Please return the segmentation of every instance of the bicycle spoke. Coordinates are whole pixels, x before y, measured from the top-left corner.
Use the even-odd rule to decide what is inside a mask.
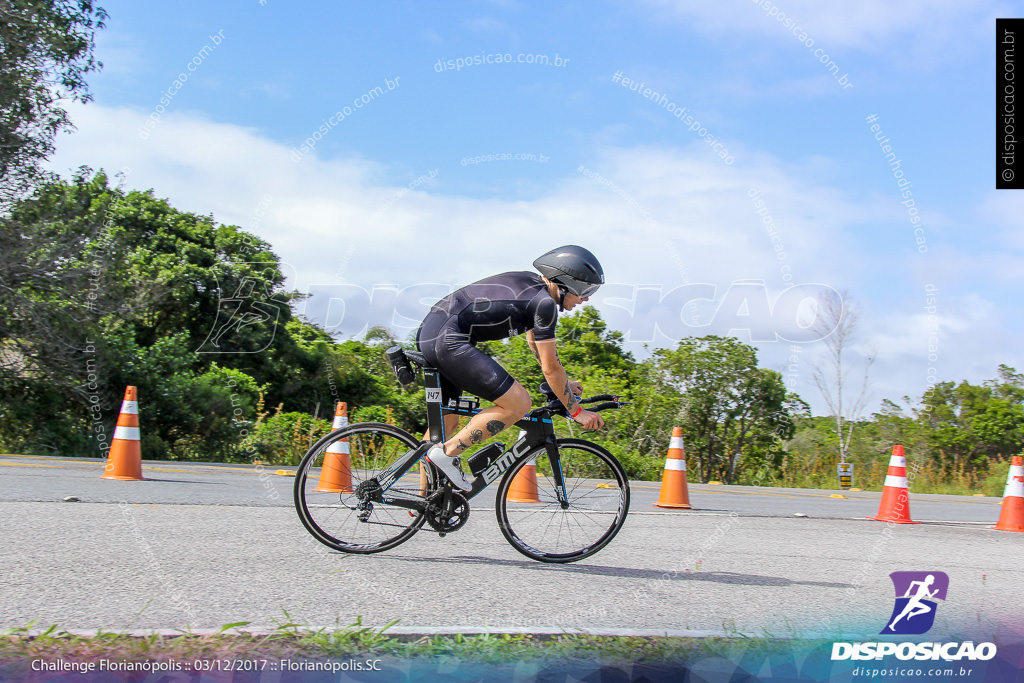
[[[538,477],[538,497],[543,503],[512,503],[507,500],[507,492],[512,479],[523,465],[518,463],[507,474],[500,487],[497,513],[502,532],[517,550],[535,559],[551,562],[569,562],[584,558],[598,551],[611,540],[622,526],[629,503],[628,483],[617,461],[599,446],[581,440],[567,439],[558,442],[558,455],[563,476],[567,507],[563,508],[559,501],[552,476]]]
[[[409,539],[424,523],[423,513],[399,506],[386,504],[378,500],[361,501],[356,492],[357,487],[375,478],[379,473],[419,444],[418,440],[397,427],[376,423],[357,423],[346,428],[343,435],[336,433],[314,445],[300,463],[295,484],[295,498],[297,510],[304,525],[317,540],[337,550],[361,553],[376,552],[390,548]],[[405,501],[424,501],[418,482],[419,473],[413,469],[382,495],[387,498]],[[350,453],[339,459],[327,449],[342,436],[348,439]],[[427,470],[427,492],[433,489],[433,476]]]

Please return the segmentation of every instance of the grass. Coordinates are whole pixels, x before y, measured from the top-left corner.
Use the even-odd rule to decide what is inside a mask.
[[[911,493],[925,493],[959,495],[969,495],[980,494],[995,497],[1002,497],[1009,465],[1008,459],[992,459],[978,468],[968,469],[963,461],[951,470],[929,462],[921,463],[908,458],[908,471],[909,489]],[[785,455],[781,469],[766,485],[793,488],[838,489],[837,471],[838,457],[834,455],[822,456],[816,453],[792,452]],[[868,463],[855,463],[854,486],[867,491],[881,491],[883,486],[888,468],[889,457],[882,457]]]
[[[269,634],[244,633],[245,622],[227,624],[214,634],[195,634],[185,631],[177,635],[135,635],[103,633],[88,636],[72,634],[53,625],[43,633],[32,635],[33,623],[0,636],[0,668],[35,659],[86,662],[102,658],[114,661],[173,661],[264,659],[274,663],[282,659],[324,660],[359,656],[402,659],[449,657],[488,663],[582,660],[612,663],[678,663],[710,656],[725,656],[739,648],[747,652],[753,645],[767,650],[790,650],[792,642],[732,635],[722,638],[629,637],[570,634],[550,635],[512,634],[393,636],[386,633],[397,621],[378,629],[363,626],[361,620],[339,630],[310,629],[287,620]]]

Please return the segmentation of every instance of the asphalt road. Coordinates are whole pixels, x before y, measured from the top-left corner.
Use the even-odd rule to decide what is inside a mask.
[[[74,630],[216,629],[227,623],[249,621],[252,628],[271,629],[290,620],[313,628],[345,626],[361,618],[365,625],[380,626],[399,618],[395,631],[501,630],[671,633],[875,637],[893,610],[893,588],[887,574],[899,570],[940,570],[950,575],[950,588],[929,638],[1024,633],[1020,568],[1024,560],[1024,534],[990,530],[999,513],[999,499],[910,494],[910,510],[917,525],[892,525],[863,519],[877,512],[880,493],[811,491],[690,484],[690,500],[698,510],[676,511],[657,509],[658,484],[634,482],[631,512],[622,533],[599,554],[571,566],[538,564],[516,553],[499,533],[487,494],[475,498],[467,527],[444,538],[425,530],[401,547],[371,556],[344,555],[319,545],[303,530],[291,505],[291,477],[245,466],[145,462],[143,482],[101,480],[102,461],[0,455],[0,628],[56,625]],[[82,502],[60,502],[71,495]]]

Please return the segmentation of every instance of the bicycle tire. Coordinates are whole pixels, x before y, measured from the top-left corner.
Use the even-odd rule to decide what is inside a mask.
[[[364,422],[350,425],[323,437],[309,449],[298,466],[293,492],[296,509],[302,524],[317,541],[333,549],[348,553],[366,554],[384,551],[408,540],[421,528],[426,520],[423,512],[376,502],[366,521],[359,521],[358,500],[354,490],[358,484],[375,476],[412,448],[416,447],[422,442],[398,427],[381,423]],[[433,467],[424,467],[427,481],[426,492],[420,490],[419,475],[415,468],[388,490],[388,495],[420,500],[436,487]],[[324,463],[329,445],[339,443],[343,439],[349,439],[349,468],[332,461],[325,481]],[[345,469],[351,485],[344,486]]]
[[[517,551],[535,560],[550,563],[568,563],[584,559],[604,548],[616,535],[624,524],[630,504],[629,484],[622,466],[612,454],[599,445],[581,439],[560,439],[556,441],[561,462],[569,507],[564,509],[558,501],[553,479],[550,475],[551,464],[545,446],[539,446],[529,452],[505,473],[496,494],[496,513],[500,530],[506,539]],[[513,479],[536,457],[537,467],[536,475],[539,503],[521,503],[507,500]],[[547,472],[542,474],[543,464],[547,462]]]

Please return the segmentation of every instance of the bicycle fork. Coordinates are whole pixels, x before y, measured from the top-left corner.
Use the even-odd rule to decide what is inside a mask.
[[[548,455],[557,497],[560,506],[563,510],[569,508],[569,503],[565,487],[565,481],[561,465],[560,454],[553,438],[548,438],[545,443],[545,449]]]

